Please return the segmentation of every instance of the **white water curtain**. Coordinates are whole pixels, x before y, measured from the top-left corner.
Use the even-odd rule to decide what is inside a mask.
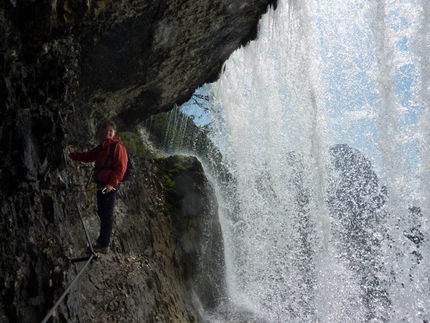
[[[219,187],[220,195],[230,298],[236,304],[254,312],[271,322],[430,322],[430,254],[428,234],[430,204],[429,175],[430,147],[429,79],[430,7],[427,1],[325,0],[280,0],[276,10],[271,9],[261,20],[257,40],[234,52],[226,63],[220,80],[210,86],[216,113],[213,117],[212,136],[219,145],[236,181],[229,187]],[[352,188],[358,170],[362,173],[360,190]],[[341,170],[333,168],[335,155],[342,160]],[[352,167],[346,160],[347,155],[357,161]],[[353,201],[361,201],[359,206],[352,207]],[[339,202],[334,198],[340,194],[344,197]]]

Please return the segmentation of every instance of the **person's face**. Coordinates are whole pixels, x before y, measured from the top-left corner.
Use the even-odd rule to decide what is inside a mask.
[[[109,126],[104,129],[102,135],[103,133],[103,139],[110,139],[114,138],[115,134],[115,129],[113,127]]]

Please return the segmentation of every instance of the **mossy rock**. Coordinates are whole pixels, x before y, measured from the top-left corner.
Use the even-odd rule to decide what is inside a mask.
[[[204,180],[204,173],[202,165],[197,158],[193,157],[176,155],[165,158],[159,158],[154,160],[157,165],[157,169],[158,177],[162,179],[163,186],[166,196],[167,203],[174,209],[178,211],[182,208],[182,201],[185,190],[187,192],[193,191],[197,194],[202,195],[202,189],[201,184]],[[184,181],[184,178],[190,179]]]
[[[154,157],[154,156],[146,146],[143,141],[139,133],[133,132],[122,132],[117,134],[121,137],[123,144],[126,148],[131,154],[141,158],[149,159]]]

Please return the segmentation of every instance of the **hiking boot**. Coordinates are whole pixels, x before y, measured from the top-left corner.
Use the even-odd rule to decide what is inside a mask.
[[[94,252],[106,254],[110,253],[109,252],[109,247],[107,246],[103,246],[96,242],[92,247]],[[89,246],[87,249],[88,252],[91,252],[91,248]]]

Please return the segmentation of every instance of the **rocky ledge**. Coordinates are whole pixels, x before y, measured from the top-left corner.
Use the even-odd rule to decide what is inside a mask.
[[[120,187],[115,212],[115,231],[110,254],[95,257],[73,284],[64,300],[53,313],[51,322],[200,322],[203,311],[215,308],[225,296],[224,278],[223,244],[213,189],[207,180],[199,161],[193,157],[172,156],[153,160],[137,160],[133,179]],[[68,172],[60,174],[67,184],[52,191],[48,188],[39,188],[33,191],[17,192],[3,201],[2,208],[5,214],[1,238],[2,269],[1,274],[2,301],[0,309],[1,322],[41,322],[88,261],[74,262],[74,260],[86,257],[86,230],[91,240],[96,238],[99,226],[94,201],[93,186],[88,180],[91,170],[87,165],[68,165]],[[42,200],[36,200],[38,190],[43,191]]]

